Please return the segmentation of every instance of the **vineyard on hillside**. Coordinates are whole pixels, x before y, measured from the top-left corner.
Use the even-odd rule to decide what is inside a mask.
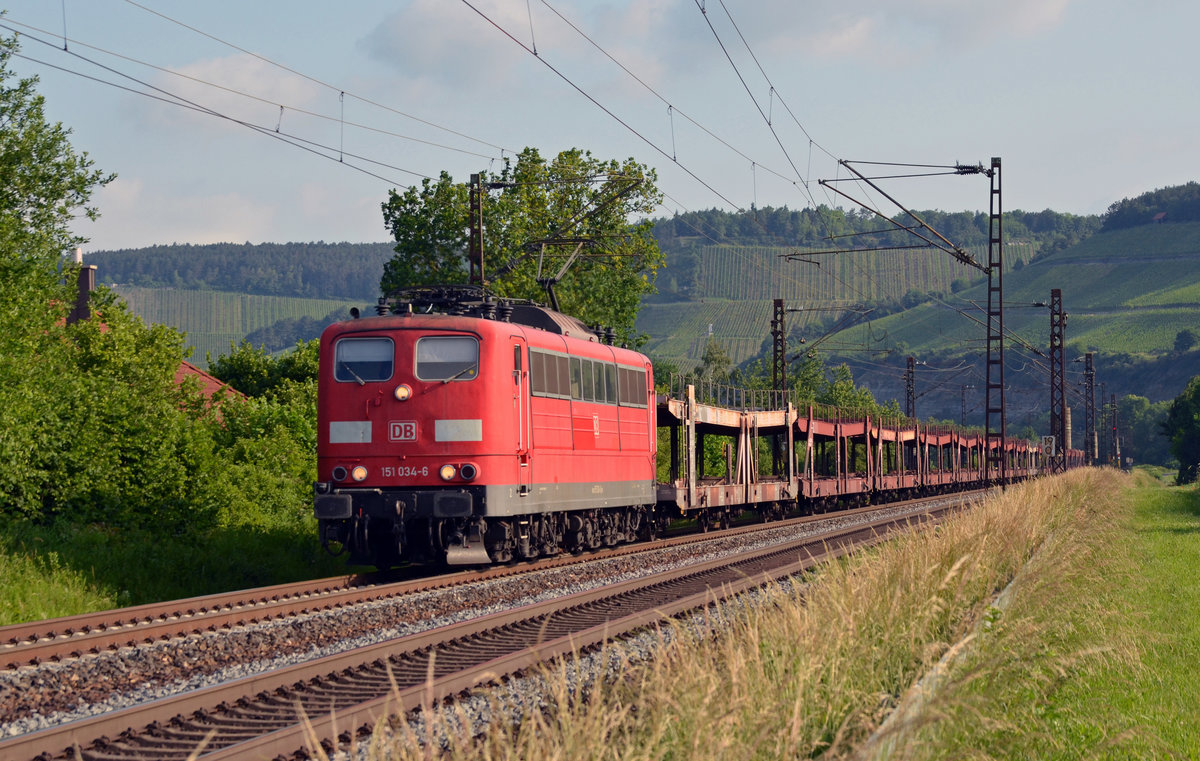
[[[636,328],[652,337],[642,349],[653,357],[674,360],[682,369],[689,370],[698,365],[711,335],[736,365],[759,354],[770,337],[773,302],[765,300],[741,301],[707,299],[701,302],[684,302],[668,304],[644,304],[639,314]],[[791,342],[806,336],[810,341],[817,336],[815,324],[836,319],[841,315],[836,312],[819,311],[788,313],[786,319]]]
[[[791,342],[801,335],[811,340],[820,336],[809,325],[832,322],[841,316],[827,307],[902,301],[909,294],[950,293],[955,280],[971,282],[983,277],[979,271],[962,264],[942,251],[869,252],[813,257],[808,262],[784,260],[780,255],[796,252],[796,248],[711,246],[699,248],[688,264],[695,270],[687,275],[677,272],[673,275],[692,282],[693,293],[703,294],[703,299],[665,303],[652,301],[643,304],[636,328],[651,337],[643,349],[653,356],[673,360],[686,370],[698,365],[711,333],[736,365],[758,354],[769,337],[774,298],[783,298],[789,309],[818,308],[813,312],[789,312],[786,318]],[[1031,243],[1010,241],[1005,248],[1007,268],[1024,265],[1035,252]],[[986,262],[985,248],[967,249],[978,260]]]
[[[697,365],[708,341],[710,331],[733,361],[737,363],[757,353],[763,340],[769,335],[772,305],[769,301],[740,302],[712,299],[693,303],[659,304],[644,304],[639,314],[636,326],[638,330],[652,336],[650,340],[642,349],[652,356],[671,359],[677,362],[681,369],[690,369]]]
[[[190,361],[204,367],[206,351],[215,356],[229,353],[231,343],[236,344],[250,332],[282,320],[303,317],[321,318],[336,310],[361,305],[338,300],[242,294],[203,290],[165,289],[122,286],[113,288],[135,313],[149,323],[162,324],[174,327],[187,335],[187,345],[194,348]]]
[[[910,292],[922,293],[949,292],[955,280],[973,281],[983,276],[980,271],[963,264],[944,252],[936,250],[915,250],[849,253],[832,255],[813,255],[804,260],[788,260],[782,257],[788,254],[803,256],[801,250],[769,247],[706,246],[697,250],[694,291],[706,297],[748,301],[781,298],[791,301],[812,303],[898,301]],[[1034,250],[1031,243],[1016,241],[1005,245],[1006,268],[1021,266],[1032,257]],[[966,249],[977,261],[986,264],[988,254],[983,246]]]

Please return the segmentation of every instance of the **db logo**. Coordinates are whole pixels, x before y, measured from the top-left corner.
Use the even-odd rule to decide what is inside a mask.
[[[389,440],[394,442],[405,441],[417,441],[417,423],[414,421],[389,421]]]

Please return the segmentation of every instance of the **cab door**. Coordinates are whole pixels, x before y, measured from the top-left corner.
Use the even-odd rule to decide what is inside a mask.
[[[509,340],[512,347],[512,389],[513,407],[516,423],[514,427],[515,439],[515,450],[518,463],[518,489],[521,496],[529,495],[531,479],[530,472],[532,466],[530,461],[531,437],[530,388],[528,354],[525,338],[514,334]]]

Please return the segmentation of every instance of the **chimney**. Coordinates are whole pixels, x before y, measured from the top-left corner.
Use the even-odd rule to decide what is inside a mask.
[[[89,296],[96,286],[96,265],[83,265],[79,267],[78,289],[76,303],[66,320],[67,324],[72,324],[80,320],[85,320],[90,318]],[[75,254],[76,262],[80,262],[82,258],[80,249],[77,249]]]

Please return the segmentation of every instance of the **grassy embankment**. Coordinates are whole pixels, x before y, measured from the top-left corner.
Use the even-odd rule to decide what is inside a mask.
[[[480,739],[455,743],[447,753],[453,758],[490,759],[1013,758],[1193,758],[1200,754],[1200,730],[1194,720],[1200,689],[1200,495],[1107,471],[1082,471],[1013,488],[938,530],[902,539],[823,571],[800,593],[777,591],[771,603],[745,610],[721,636],[680,634],[650,665],[625,669],[623,679],[591,688],[585,698],[552,670],[546,712],[527,716],[517,728],[501,723]],[[428,758],[409,738],[386,757]]]
[[[236,527],[215,530],[200,536],[161,536],[148,531],[113,531],[94,526],[66,526],[46,527],[14,522],[0,528],[0,625],[273,584],[347,573],[343,558],[331,558],[317,543],[315,520],[302,515],[291,520],[281,517],[272,526]]]

